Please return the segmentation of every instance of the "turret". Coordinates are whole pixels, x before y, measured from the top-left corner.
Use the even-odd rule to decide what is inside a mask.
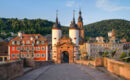
[[[61,38],[62,34],[61,27],[58,21],[58,12],[57,10],[56,17],[56,21],[54,25],[53,24],[52,33],[52,46],[56,45],[60,38]]]
[[[75,13],[73,13],[73,20],[70,25],[69,32],[69,36],[74,44],[76,44],[77,47],[79,44],[79,29],[77,25],[76,23],[75,25]]]

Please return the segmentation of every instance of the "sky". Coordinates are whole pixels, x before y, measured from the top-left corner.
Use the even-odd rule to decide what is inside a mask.
[[[76,21],[77,21],[79,9],[81,9],[82,13],[83,21],[84,21],[84,25],[92,23],[103,20],[110,19],[122,19],[129,20],[130,22],[130,0],[0,0],[0,17],[5,18],[15,18],[24,19],[22,18],[35,19],[39,18],[42,19],[46,19],[50,21],[55,21],[56,14],[56,10],[58,10],[58,15],[59,21],[61,24],[62,25],[69,26],[72,20],[73,16],[73,10],[75,10],[75,17]]]

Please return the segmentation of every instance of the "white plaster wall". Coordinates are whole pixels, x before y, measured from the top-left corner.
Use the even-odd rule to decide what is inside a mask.
[[[52,45],[53,47],[56,43],[57,45],[57,43],[61,37],[62,36],[62,32],[61,29],[55,29],[53,30],[52,31]],[[55,38],[56,38],[56,39],[55,40]]]
[[[79,30],[73,29],[69,29],[69,37],[71,38],[73,43],[76,44],[77,47],[79,44]],[[76,39],[75,40],[75,38],[76,38]]]
[[[61,29],[52,29],[52,58],[55,62],[57,58],[56,59],[57,55],[57,49],[55,45],[56,43],[57,45],[57,43],[61,37],[62,36],[62,32]],[[55,38],[56,38],[56,39],[55,40]]]

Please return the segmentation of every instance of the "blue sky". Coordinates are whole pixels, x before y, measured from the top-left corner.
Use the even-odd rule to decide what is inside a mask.
[[[106,19],[123,19],[130,20],[130,0],[0,0],[0,17],[11,18],[17,18],[21,19],[25,18],[34,19],[38,18],[45,19],[52,21],[55,21],[56,10],[58,9],[59,13],[59,20],[62,25],[66,25],[68,26],[72,20],[73,14],[73,10],[77,11],[75,13],[76,20],[77,22],[79,8],[81,8],[82,12],[82,15],[84,20],[84,24],[88,24],[99,21]]]

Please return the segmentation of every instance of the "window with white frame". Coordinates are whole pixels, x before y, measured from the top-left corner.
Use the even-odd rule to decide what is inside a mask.
[[[20,45],[20,41],[17,41],[17,45]]]
[[[44,42],[46,41],[42,41],[42,44],[46,43]]]
[[[29,39],[26,43],[29,44],[30,44],[30,43]]]
[[[11,57],[15,57],[15,53],[14,55],[12,52]]]
[[[37,47],[37,51],[40,51],[40,47]]]
[[[38,54],[37,52],[36,57],[39,58],[40,56],[39,52]]]
[[[45,54],[43,53],[42,52],[41,57],[45,57]]]
[[[12,45],[15,45],[15,41],[12,41]]]
[[[12,51],[15,51],[15,47],[12,47]]]
[[[20,55],[23,57],[21,58],[24,58],[24,54]]]
[[[16,47],[16,50],[19,51],[20,49],[20,47]]]
[[[42,51],[46,50],[45,49],[45,47],[41,47]]]
[[[19,57],[19,54],[17,54],[17,57]]]
[[[41,41],[37,41],[36,44],[39,44],[40,42]]]

